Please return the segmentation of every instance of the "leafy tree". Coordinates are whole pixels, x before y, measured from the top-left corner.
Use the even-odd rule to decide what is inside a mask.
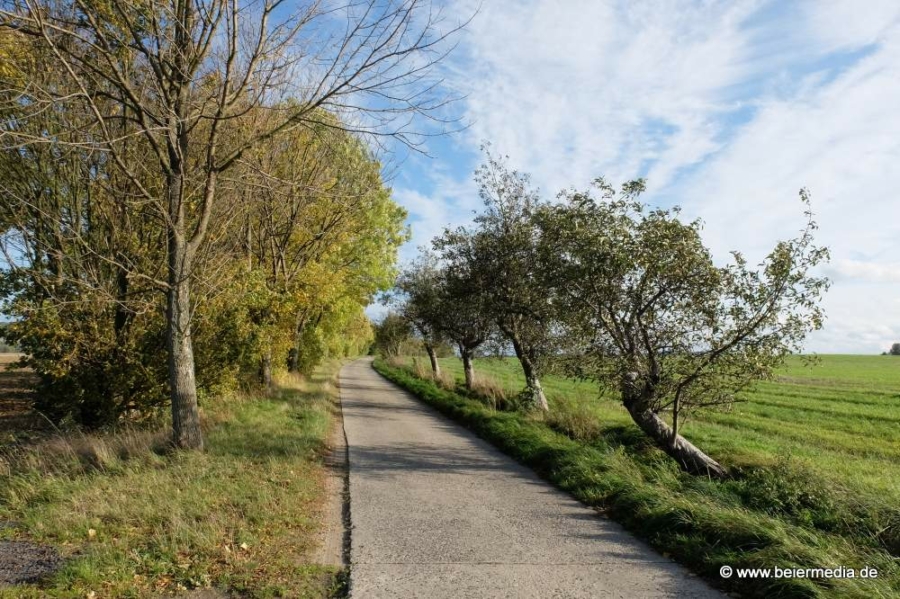
[[[248,272],[259,272],[269,292],[267,304],[256,311],[257,325],[254,330],[261,383],[270,388],[274,355],[289,355],[289,368],[299,370],[303,346],[316,337],[303,334],[306,328],[319,326],[323,319],[349,308],[344,299],[365,307],[374,293],[391,285],[397,248],[406,238],[403,222],[406,213],[393,202],[380,177],[380,165],[358,138],[340,130],[321,126],[299,134],[275,138],[272,143],[248,153],[239,167],[247,197],[242,204],[245,221],[240,236],[233,239],[231,251],[238,254],[245,252]]]
[[[402,316],[394,312],[389,312],[381,321],[375,325],[374,336],[375,347],[386,357],[395,357],[399,355],[401,346],[410,336],[411,332],[411,327],[409,322]]]
[[[175,445],[186,448],[203,448],[198,409],[192,322],[197,307],[196,282],[203,272],[202,259],[212,234],[229,219],[222,192],[243,156],[257,146],[315,125],[349,129],[414,145],[418,137],[407,127],[412,115],[432,112],[446,102],[423,76],[443,56],[438,48],[447,35],[439,33],[427,6],[413,0],[385,4],[374,0],[345,8],[346,25],[341,38],[327,22],[335,13],[319,3],[306,4],[284,19],[282,1],[244,2],[175,0],[159,3],[110,0],[106,2],[15,2],[0,4],[0,31],[30,38],[42,60],[32,71],[54,73],[52,79],[19,77],[17,68],[0,71],[7,102],[1,110],[31,115],[56,112],[64,107],[85,115],[84,124],[60,136],[25,131],[7,118],[4,138],[7,151],[44,145],[63,146],[100,158],[109,174],[128,183],[128,193],[117,196],[116,208],[152,219],[164,234],[152,237],[154,266],[148,274],[104,251],[98,257],[123,269],[125,280],[144,275],[165,295],[165,346]],[[353,127],[321,117],[329,109],[347,116]],[[92,169],[86,168],[88,179],[101,180]],[[278,100],[291,97],[293,102],[288,109]],[[256,109],[266,109],[271,116],[261,119]],[[144,151],[137,160],[133,154],[136,145]]]
[[[456,269],[462,263],[471,274],[473,290],[477,290],[484,308],[513,349],[525,375],[526,387],[523,394],[529,406],[545,411],[549,408],[539,380],[548,357],[555,351],[553,334],[555,330],[547,291],[538,284],[537,228],[533,216],[541,204],[538,193],[530,187],[529,176],[510,169],[505,160],[492,156],[486,148],[487,160],[476,172],[475,177],[485,208],[475,219],[475,228],[462,228],[446,233],[436,244],[445,260]]]
[[[900,355],[900,343],[893,343],[889,352],[891,356],[892,355]]]
[[[473,360],[478,349],[496,334],[496,329],[493,319],[486,306],[485,297],[481,290],[478,275],[465,261],[449,261],[441,268],[441,280],[439,286],[441,293],[439,302],[443,307],[439,330],[457,346],[464,368],[465,387],[471,391],[475,383],[475,373]],[[440,247],[442,241],[438,239],[434,243],[436,248]]]
[[[401,273],[396,282],[396,288],[403,296],[401,310],[403,316],[421,337],[433,371],[436,376],[441,375],[437,352],[444,340],[443,322],[448,316],[449,307],[443,303],[444,296],[440,269],[435,256],[429,253],[424,253]]]
[[[102,426],[126,413],[148,415],[166,402],[165,365],[161,371],[158,356],[164,349],[164,328],[159,327],[157,267],[164,256],[159,247],[165,231],[141,210],[126,210],[121,199],[135,194],[134,183],[120,176],[101,153],[73,144],[92,117],[75,105],[64,105],[55,110],[29,112],[15,102],[10,87],[0,94],[8,118],[0,126],[0,133],[6,140],[47,138],[43,143],[3,144],[0,148],[0,248],[6,268],[0,271],[0,295],[6,299],[4,311],[15,320],[9,333],[27,354],[22,361],[39,375],[39,410],[56,419],[68,417],[88,426]],[[31,60],[16,63],[17,72],[26,74],[36,86],[49,85],[58,74],[55,66],[45,62],[46,56],[26,36],[20,36],[32,53]],[[139,161],[143,148],[138,141],[123,151],[130,160]],[[142,184],[153,185],[153,178],[142,173]]]
[[[822,326],[824,315],[818,303],[829,282],[809,273],[829,257],[827,250],[814,245],[815,222],[808,210],[806,227],[797,239],[779,242],[758,269],[751,268],[740,253],[734,252],[731,264],[716,267],[700,236],[700,221],[682,223],[677,210],[650,209],[635,199],[644,188],[642,180],[625,186],[620,197],[602,180],[596,180],[597,199],[592,191],[567,193],[564,204],[543,209],[540,216],[542,232],[540,247],[544,276],[543,285],[553,290],[553,298],[571,341],[566,360],[570,374],[598,381],[602,385],[619,391],[624,406],[638,426],[687,471],[718,477],[726,476],[725,469],[679,434],[687,410],[732,404],[736,394],[756,380],[769,376],[788,353],[799,350],[807,333]],[[803,204],[809,206],[807,191],[800,192]],[[670,423],[661,418],[664,413],[672,414]]]

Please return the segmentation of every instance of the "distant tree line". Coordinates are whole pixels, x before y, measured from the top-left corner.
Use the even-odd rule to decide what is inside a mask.
[[[353,354],[367,348],[373,334],[362,310],[378,290],[390,285],[398,245],[406,239],[405,212],[392,202],[373,149],[387,139],[413,147],[422,142],[410,125],[416,115],[433,113],[447,100],[428,77],[447,32],[440,31],[427,4],[413,0],[356,2],[337,11],[316,1],[289,7],[279,0],[59,1],[0,3],[0,253],[5,263],[0,276],[3,311],[12,320],[7,337],[22,348],[40,380],[40,408],[53,417],[97,426],[171,407],[174,444],[185,449],[203,447],[197,399],[252,378],[269,387],[274,369],[307,370],[326,354]]]
[[[805,189],[799,196],[806,210],[806,224],[798,238],[779,242],[760,265],[753,268],[738,251],[727,266],[717,266],[701,238],[701,221],[684,222],[678,209],[652,208],[638,200],[646,185],[639,179],[617,189],[598,178],[588,190],[561,192],[558,202],[543,201],[525,174],[509,169],[507,161],[487,153],[487,160],[474,175],[484,207],[471,226],[444,231],[398,278],[393,296],[400,309],[393,324],[395,333],[414,330],[427,351],[446,340],[454,344],[464,364],[465,384],[471,388],[474,381],[473,355],[486,343],[501,344],[517,357],[525,377],[522,405],[537,410],[550,409],[539,380],[548,371],[597,382],[601,388],[615,392],[636,424],[687,471],[717,477],[726,475],[724,468],[680,435],[685,417],[693,410],[731,405],[738,393],[756,380],[770,376],[786,355],[799,350],[806,335],[822,326],[824,315],[819,301],[830,282],[811,273],[828,258],[828,250],[814,245],[815,226]],[[435,373],[440,365],[432,358]]]

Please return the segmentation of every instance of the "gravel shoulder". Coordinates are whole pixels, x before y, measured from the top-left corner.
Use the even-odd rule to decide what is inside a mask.
[[[614,523],[546,483],[535,474],[464,429],[447,420],[374,372],[369,358],[346,365],[341,372],[341,396],[349,453],[349,483],[352,526],[350,596],[355,597],[493,597],[682,597],[711,598],[723,596],[677,564],[661,556]]]

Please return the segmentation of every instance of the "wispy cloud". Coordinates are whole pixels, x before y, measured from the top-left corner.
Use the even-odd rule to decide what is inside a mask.
[[[836,280],[826,304],[830,316],[826,329],[810,340],[810,350],[873,352],[900,338],[900,311],[895,301],[883,298],[898,296],[896,267],[900,249],[900,111],[900,6],[894,1],[853,2],[846,0],[795,2],[621,2],[527,0],[485,4],[464,36],[457,58],[446,65],[449,85],[468,95],[463,107],[472,128],[442,149],[434,163],[414,169],[415,175],[397,187],[396,197],[411,210],[416,245],[423,244],[446,224],[467,221],[478,204],[470,179],[480,141],[489,140],[520,169],[531,172],[548,197],[564,186],[582,186],[600,174],[616,182],[647,175],[651,202],[683,205],[688,214],[704,218],[706,239],[719,256],[734,248],[760,258],[776,240],[794,234],[803,225],[802,208],[795,198],[801,185],[811,189],[822,242],[832,248],[834,261],[828,272]],[[470,15],[474,5],[454,2],[451,9]]]

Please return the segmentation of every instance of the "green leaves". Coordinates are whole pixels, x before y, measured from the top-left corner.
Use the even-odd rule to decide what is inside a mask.
[[[652,208],[638,200],[646,185],[642,179],[627,183],[618,191],[603,178],[597,178],[590,190],[561,192],[558,204],[543,203],[528,178],[489,153],[475,177],[484,206],[473,227],[448,230],[432,242],[436,255],[425,255],[398,280],[408,318],[426,339],[443,333],[468,354],[489,336],[492,324],[501,352],[512,346],[530,384],[539,390],[538,375],[549,367],[617,391],[636,423],[687,470],[725,476],[725,470],[677,434],[679,415],[690,410],[731,405],[737,393],[755,381],[769,376],[787,354],[800,350],[806,334],[821,327],[825,315],[818,304],[829,282],[811,273],[828,258],[828,251],[813,244],[814,223],[806,190],[800,191],[808,222],[798,238],[779,242],[761,265],[753,269],[738,251],[727,266],[717,266],[701,237],[702,221],[682,221],[679,208]],[[671,428],[659,415],[671,414]]]
[[[807,212],[807,227],[797,239],[779,242],[758,269],[751,268],[739,252],[732,252],[733,262],[723,267],[716,266],[701,239],[699,221],[681,222],[678,210],[651,209],[636,202],[636,196],[643,188],[643,182],[626,183],[617,199],[611,196],[611,187],[602,179],[594,190],[566,194],[566,204],[544,208],[540,214],[540,251],[545,286],[553,291],[558,318],[570,338],[569,371],[614,387],[625,372],[636,372],[653,386],[652,411],[666,411],[677,396],[682,403],[680,409],[728,404],[736,392],[754,380],[768,375],[787,353],[799,350],[807,333],[820,327],[824,318],[819,302],[829,283],[810,272],[827,258],[827,250],[814,245],[812,235],[816,225]],[[808,206],[808,194],[800,197]]]

